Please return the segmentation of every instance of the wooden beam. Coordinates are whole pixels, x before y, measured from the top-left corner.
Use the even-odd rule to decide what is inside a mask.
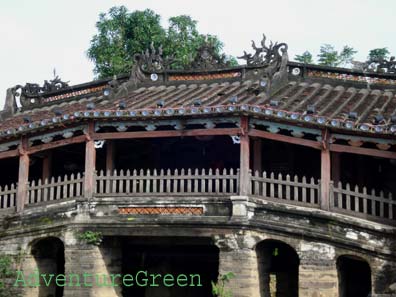
[[[115,168],[114,162],[115,152],[115,145],[114,141],[108,140],[106,143],[106,170],[112,172]]]
[[[48,151],[45,155],[42,162],[43,162],[42,167],[42,181],[45,182],[45,180],[49,180],[51,176],[52,172],[52,151]]]
[[[366,155],[375,157],[379,157],[391,159],[396,159],[396,152],[392,151],[385,151],[374,149],[358,147],[354,147],[345,145],[335,144],[331,144],[329,145],[330,151],[336,152],[349,153],[355,154]]]
[[[95,143],[91,136],[94,132],[94,123],[89,123],[88,130],[86,133],[87,138],[86,143],[85,158],[85,162],[84,185],[84,197],[87,199],[92,199],[95,187],[95,172],[96,154]]]
[[[51,142],[52,143],[47,143],[30,147],[27,149],[27,153],[30,154],[36,153],[42,151],[59,147],[72,144],[78,143],[82,143],[86,141],[86,135],[81,135],[74,137],[60,140]]]
[[[299,145],[310,147],[316,149],[322,149],[322,145],[320,142],[289,136],[278,134],[276,134],[265,131],[254,129],[250,129],[249,132],[249,136],[256,137],[278,141],[294,144]]]
[[[30,160],[29,156],[26,151],[28,144],[28,138],[22,138],[20,147],[19,151],[20,151],[19,163],[18,184],[17,191],[16,206],[17,212],[23,211],[26,201],[28,189],[29,167]]]
[[[4,159],[8,158],[15,157],[19,156],[19,152],[18,149],[16,149],[8,151],[0,152],[0,159]]]
[[[259,138],[257,138],[253,140],[253,172],[258,171],[261,175],[262,171],[262,140]]]
[[[211,129],[203,129],[181,130],[176,130],[154,131],[148,131],[126,132],[122,132],[100,133],[93,133],[92,138],[95,140],[121,139],[146,138],[172,137],[179,137],[200,136],[233,135],[238,135],[241,133],[241,129],[237,128],[215,128]]]
[[[249,162],[250,158],[250,147],[249,143],[248,124],[248,117],[241,117],[241,127],[242,133],[240,136],[240,190],[239,192],[241,196],[245,196],[250,194]]]

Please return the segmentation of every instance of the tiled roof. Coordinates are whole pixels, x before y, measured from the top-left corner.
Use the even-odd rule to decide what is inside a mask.
[[[396,78],[383,77],[371,78],[376,85],[368,85],[361,74],[346,73],[337,74],[333,68],[326,71],[318,67],[306,70],[306,65],[289,63],[289,81],[280,89],[269,96],[263,90],[260,79],[239,75],[229,71],[221,76],[217,71],[214,78],[209,74],[199,74],[195,75],[188,74],[188,80],[180,74],[174,75],[177,79],[170,79],[166,82],[160,82],[139,86],[123,95],[114,97],[102,95],[104,87],[99,87],[96,93],[91,93],[84,97],[84,90],[80,91],[77,97],[64,96],[68,100],[62,100],[62,95],[51,104],[17,113],[3,120],[0,124],[0,138],[8,137],[32,129],[51,127],[60,123],[95,117],[99,118],[106,117],[146,118],[170,116],[207,115],[213,113],[252,113],[260,117],[301,125],[328,127],[339,130],[344,129],[352,133],[372,133],[378,135],[396,135]],[[54,112],[55,108],[62,110],[62,116],[56,116]],[[385,80],[385,84],[381,85],[378,79]],[[296,68],[300,69],[296,73],[292,72]],[[89,102],[94,103],[87,108]],[[159,100],[163,106],[158,106]],[[177,112],[180,108],[184,112]],[[30,117],[27,123],[26,116]],[[120,107],[121,101],[124,106]]]

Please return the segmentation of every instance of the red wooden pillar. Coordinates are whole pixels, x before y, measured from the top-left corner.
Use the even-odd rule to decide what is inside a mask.
[[[253,172],[258,171],[261,175],[262,171],[262,140],[259,138],[257,138],[253,140]]]
[[[48,151],[44,157],[43,160],[42,180],[44,183],[46,179],[49,180],[51,176],[52,168],[52,151]]]
[[[330,210],[330,192],[331,170],[331,162],[329,146],[329,140],[328,131],[326,130],[323,134],[323,147],[321,153],[321,181],[320,190],[321,188],[320,197],[320,205],[321,209],[326,210]]]
[[[17,212],[23,211],[26,201],[28,189],[29,167],[30,160],[29,156],[27,152],[28,142],[28,138],[22,138],[19,151],[20,152],[19,163],[18,185],[17,192],[16,206]]]
[[[240,147],[240,191],[239,191],[241,196],[245,196],[250,194],[250,181],[249,170],[250,150],[249,146],[248,125],[248,117],[241,117],[241,126]]]
[[[106,143],[106,170],[112,172],[115,168],[114,164],[115,148],[114,141],[110,140],[107,140]]]
[[[85,162],[84,185],[84,198],[88,199],[92,198],[95,188],[95,172],[96,154],[95,143],[91,136],[94,131],[94,123],[89,123],[88,130],[86,134],[87,138],[86,143],[85,158]]]

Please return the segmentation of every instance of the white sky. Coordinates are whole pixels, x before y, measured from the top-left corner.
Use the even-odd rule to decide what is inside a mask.
[[[316,55],[321,44],[326,43],[333,44],[339,51],[346,43],[359,51],[355,58],[364,62],[370,49],[386,46],[396,56],[396,27],[395,22],[396,0],[278,0],[216,1],[202,0],[198,1],[186,0],[131,0],[127,1],[93,0],[1,0],[0,5],[0,110],[3,105],[7,88],[28,82],[43,84],[44,79],[52,79],[54,67],[63,80],[75,84],[93,80],[93,66],[86,56],[90,40],[96,31],[95,25],[100,12],[107,12],[110,7],[117,5],[125,5],[130,11],[150,8],[162,16],[164,26],[169,17],[186,13],[198,21],[199,32],[217,35],[225,44],[225,52],[234,56],[241,55],[244,50],[251,51],[250,40],[260,41],[263,32],[269,40],[289,43],[289,58],[308,50]]]

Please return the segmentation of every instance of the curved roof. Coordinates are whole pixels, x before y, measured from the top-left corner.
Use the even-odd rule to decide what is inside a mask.
[[[288,123],[295,125],[322,128],[326,127],[332,130],[342,131],[347,134],[365,134],[388,138],[396,135],[396,75],[390,74],[368,73],[339,68],[335,68],[287,62],[287,53],[278,57],[277,64],[265,63],[219,69],[200,69],[185,71],[157,71],[139,66],[134,67],[130,75],[124,75],[117,78],[97,81],[71,87],[67,86],[47,93],[27,94],[20,99],[23,104],[22,108],[15,108],[17,97],[15,89],[9,89],[5,109],[1,112],[0,139],[11,138],[36,131],[94,118],[119,119],[152,119],[168,117],[193,117],[223,114],[251,114],[256,117]]]

